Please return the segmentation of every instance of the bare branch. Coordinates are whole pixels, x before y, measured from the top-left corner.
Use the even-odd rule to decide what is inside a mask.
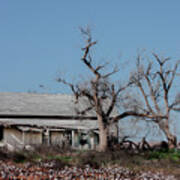
[[[172,70],[172,75],[169,83],[167,87],[167,88],[169,92],[170,87],[171,88],[173,81],[175,77],[178,66],[178,63],[176,63],[173,71]]]
[[[152,68],[152,63],[151,61],[148,65],[146,72],[146,76],[149,76],[151,72]]]
[[[175,98],[175,101],[168,107],[173,110],[178,110],[180,108],[176,107],[179,105],[180,107],[180,94],[177,94]]]
[[[166,58],[163,60],[162,61],[156,53],[152,53],[156,60],[159,64],[161,66],[163,66],[169,59],[170,61],[170,57]]]
[[[89,26],[85,27],[87,28],[83,28],[81,27],[79,28],[81,33],[83,34],[81,35],[84,35],[89,38],[86,40],[89,42],[91,42],[91,38],[92,40],[91,35],[91,31]]]
[[[109,63],[107,62],[102,65],[97,66],[95,70],[97,72],[102,69],[106,67]]]
[[[89,111],[93,109],[93,106],[90,106],[85,109],[81,111],[78,110],[80,109],[76,109],[77,114],[82,115],[84,115]]]
[[[73,84],[66,81],[66,80],[59,77],[59,78],[56,79],[56,81],[64,84],[68,86],[69,86],[73,93],[76,99],[76,102],[78,100],[78,96],[79,96],[78,92]],[[77,87],[77,86],[76,85],[76,87]]]
[[[118,72],[120,70],[116,67],[112,70],[113,71],[104,75],[102,75],[102,78],[105,78],[103,79],[107,78],[112,75]]]
[[[152,83],[149,78],[150,73],[150,69],[148,66],[147,73],[145,74],[145,78],[147,82],[148,86],[150,90],[151,98],[153,102],[158,113],[160,113],[160,109],[158,105],[156,97],[155,92],[152,86]]]
[[[83,96],[87,97],[90,102],[93,101],[93,97],[90,92],[86,89],[81,89],[79,93],[79,96]]]
[[[125,112],[113,118],[112,119],[113,122],[115,122],[126,117],[131,116],[141,117],[145,118],[154,119],[166,119],[167,117],[168,116],[156,115],[156,116],[146,113],[148,114],[133,112],[135,111],[129,111]]]
[[[145,102],[148,109],[153,115],[154,113],[154,112],[150,104],[144,89],[143,88],[142,84],[141,84],[139,81],[138,86],[141,92],[143,97],[144,97]]]
[[[163,86],[164,96],[164,102],[166,106],[166,111],[167,115],[169,112],[169,108],[167,107],[169,107],[168,103],[169,105],[168,99],[168,95],[169,91],[167,87],[167,83],[163,75],[162,69],[162,65],[160,68],[160,71],[156,73],[160,74],[159,75]]]
[[[115,105],[117,98],[117,93],[115,93],[115,88],[113,83],[111,87],[112,93],[112,98],[111,103],[106,114],[106,116],[109,116],[111,113]]]
[[[172,108],[172,110],[179,112],[180,112],[180,108]]]
[[[91,61],[91,57],[89,54],[89,57],[90,61],[87,60],[87,57],[89,53],[89,48],[94,45],[96,44],[95,40],[94,42],[91,43],[91,41],[85,48],[81,49],[84,51],[84,56],[83,54],[82,60],[87,67],[97,76],[100,77],[100,74],[95,70],[97,69],[93,67],[91,63],[92,59]]]

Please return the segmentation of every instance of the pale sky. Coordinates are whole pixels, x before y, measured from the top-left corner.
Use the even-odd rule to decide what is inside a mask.
[[[137,50],[144,48],[149,52],[154,51],[166,56],[170,56],[173,58],[180,58],[180,0],[135,0],[137,1],[129,0],[90,0],[92,1],[78,0],[75,1],[71,0],[31,0],[27,1],[23,0],[0,0],[0,91],[23,92],[31,91],[56,93],[67,92],[58,84],[54,80],[59,72],[65,73],[68,78],[77,75],[85,73],[84,66],[79,59],[82,57],[81,48],[84,43],[79,31],[79,27],[88,25],[91,27],[94,38],[99,41],[94,51],[94,58],[98,61],[104,58],[114,62],[120,59],[125,59],[134,62]],[[40,84],[46,85],[46,89],[39,88]]]

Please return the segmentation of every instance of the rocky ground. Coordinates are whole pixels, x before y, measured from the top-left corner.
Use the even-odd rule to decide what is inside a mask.
[[[173,180],[177,179],[173,176],[169,175],[162,175],[164,174],[158,172],[154,173],[150,172],[136,172],[132,170],[128,170],[127,168],[119,167],[111,167],[96,169],[92,168],[88,165],[85,166],[80,168],[74,167],[68,167],[66,166],[64,167],[56,161],[51,161],[38,163],[34,164],[29,162],[25,163],[22,163],[18,164],[11,161],[1,160],[0,163],[0,180],[2,179],[7,180],[5,179],[18,180],[45,180],[49,179],[56,180],[60,179],[65,180]]]

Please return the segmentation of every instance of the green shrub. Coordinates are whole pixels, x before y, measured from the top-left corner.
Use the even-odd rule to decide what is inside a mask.
[[[167,151],[162,150],[160,151],[151,151],[146,154],[146,158],[150,160],[157,159],[168,159],[176,161],[179,161],[180,159],[180,153],[179,149],[178,151],[174,149]]]

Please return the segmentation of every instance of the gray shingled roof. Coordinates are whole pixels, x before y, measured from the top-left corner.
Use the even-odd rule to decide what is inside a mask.
[[[85,130],[98,129],[98,126],[97,121],[87,120],[82,121],[80,120],[62,120],[64,119],[58,120],[50,119],[46,120],[42,119],[16,119],[9,118],[5,119],[0,119],[0,124],[2,124],[5,126],[10,126],[14,125],[19,126],[26,126],[42,128],[42,127],[44,128],[48,127],[55,128],[76,129],[83,129]]]
[[[87,108],[88,106],[87,100],[81,98],[78,104],[75,104],[75,99],[73,95],[61,94],[48,94],[28,93],[18,93],[4,92],[0,92],[0,115],[3,114],[12,115],[10,114],[23,115],[51,115],[72,116],[76,116],[77,114],[77,110],[83,110]],[[93,110],[86,112],[86,116],[96,116],[96,114],[94,110]],[[115,111],[111,114],[117,114],[117,111]]]
[[[74,104],[75,100],[74,96],[70,95],[62,94],[48,94],[26,93],[16,93],[4,92],[0,92],[0,115],[35,115],[33,116],[41,115],[48,116],[50,119],[40,119],[36,118],[32,119],[28,119],[20,118],[22,119],[7,117],[9,118],[0,118],[0,124],[7,125],[26,125],[42,127],[48,126],[49,127],[65,128],[80,129],[97,129],[98,127],[97,121],[93,120],[73,120],[75,119],[70,120],[60,119],[62,120],[56,119],[51,119],[51,115],[64,116],[77,116],[76,109],[81,110],[87,108],[87,103],[85,99],[81,100],[78,104]],[[85,115],[88,116],[96,116],[96,113],[92,110]],[[116,114],[115,112],[112,114]]]
[[[46,115],[51,116],[55,115],[64,116],[77,116],[76,108],[81,109],[87,105],[83,102],[78,104],[73,103],[75,102],[74,96],[70,95],[62,94],[46,94],[26,93],[20,93],[0,92],[0,115]],[[52,118],[46,119],[37,119],[39,118],[32,119],[4,118],[0,118],[0,124],[7,125],[7,126],[12,125],[24,125],[40,127],[50,127],[59,128],[82,129],[97,129],[98,126],[96,121],[89,121],[71,120],[66,120],[50,119]],[[92,111],[87,114],[93,116],[96,114]]]
[[[46,94],[26,93],[17,93],[1,92],[0,95],[0,114],[6,114],[10,115],[12,114],[23,115],[55,115],[70,115],[72,116],[77,115],[76,109],[82,109],[87,106],[85,102],[83,101],[80,103],[75,105],[75,101],[74,96],[70,95],[62,94]],[[88,115],[92,116],[96,114],[92,111],[87,114]]]

